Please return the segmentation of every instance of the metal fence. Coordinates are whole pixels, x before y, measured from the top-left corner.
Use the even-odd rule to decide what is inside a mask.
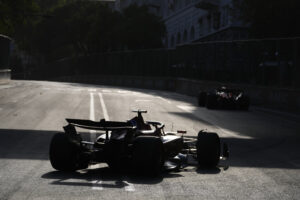
[[[1,35],[0,33],[0,70],[3,69],[8,69],[9,67],[9,63],[10,49],[10,45],[11,39],[8,37],[4,35]]]
[[[300,88],[300,68],[299,61],[300,57],[299,50],[300,38],[288,38],[286,39],[275,39],[238,41],[206,42],[177,46],[176,49],[167,49],[147,50],[104,53],[81,57],[62,60],[44,66],[43,71],[47,77],[52,76],[87,74],[144,76],[159,77],[180,77],[193,79],[246,84],[269,86],[275,87]],[[37,74],[41,75],[41,71]]]

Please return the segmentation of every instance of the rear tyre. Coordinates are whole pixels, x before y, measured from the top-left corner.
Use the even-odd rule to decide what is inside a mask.
[[[250,102],[250,98],[247,96],[243,96],[240,100],[240,109],[246,111],[250,110],[249,109]]]
[[[121,171],[127,167],[124,158],[123,154],[125,153],[124,145],[123,141],[113,140],[111,140],[105,145],[104,150],[105,160],[109,167],[111,169],[116,172],[120,172]]]
[[[200,92],[198,95],[198,106],[202,107],[206,105],[206,101],[207,93],[205,92]]]
[[[153,176],[155,176],[161,173],[163,167],[164,161],[164,155],[163,144],[160,138],[159,137],[149,136],[141,136],[136,138],[133,144],[133,154],[132,159],[133,169],[138,173]]]
[[[217,99],[216,95],[210,94],[208,94],[206,98],[206,107],[209,109],[215,109],[217,106]]]
[[[88,167],[88,162],[80,162],[80,146],[78,146],[78,144],[71,142],[68,137],[65,133],[56,133],[53,137],[50,144],[49,155],[51,164],[54,169],[61,171],[74,171],[79,169],[83,169]]]
[[[196,146],[197,150],[197,158],[199,166],[204,167],[208,167],[210,168],[215,167],[218,165],[220,158],[220,140],[219,136],[215,133],[211,133],[200,131],[198,135]]]

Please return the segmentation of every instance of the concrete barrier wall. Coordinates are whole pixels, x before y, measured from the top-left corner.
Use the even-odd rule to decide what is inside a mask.
[[[6,69],[2,70],[0,68],[0,84],[9,82],[9,81],[11,78],[11,71],[10,69]]]
[[[11,40],[12,39],[7,36],[3,35],[0,34],[0,84],[3,83],[7,83],[11,78],[11,70],[7,68],[9,68],[10,47]]]
[[[150,89],[163,90],[171,91],[196,97],[199,91],[208,91],[224,85],[228,87],[237,88],[243,89],[251,98],[251,104],[254,105],[266,106],[271,108],[282,109],[292,111],[300,112],[300,90],[292,89],[282,89],[266,87],[261,87],[248,85],[232,84],[226,84],[217,82],[201,81],[185,79],[175,78],[146,77],[128,76],[97,76],[87,75],[85,76],[82,75],[78,76],[61,77],[52,80],[56,81],[95,84],[115,86],[120,86],[129,87]]]

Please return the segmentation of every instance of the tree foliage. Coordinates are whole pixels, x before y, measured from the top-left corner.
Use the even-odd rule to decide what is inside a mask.
[[[100,52],[141,49],[150,48],[158,48],[162,47],[162,39],[165,33],[165,28],[164,24],[160,18],[148,12],[148,8],[144,6],[140,7],[133,5],[121,12],[114,11],[105,4],[95,1],[57,0],[18,0],[14,1],[8,0],[0,0],[1,4],[5,6],[5,10],[6,14],[1,13],[0,31],[4,33],[8,33],[17,40],[18,45],[23,44],[27,45],[20,45],[31,53],[42,55],[48,60],[52,60],[70,56],[86,55]],[[28,12],[30,15],[23,14]],[[17,4],[20,2],[24,4]]]
[[[0,29],[1,33],[11,36],[15,35],[14,34],[18,29],[18,27],[31,23],[32,19],[37,12],[39,11],[39,7],[34,0],[0,0]]]
[[[155,15],[148,12],[147,6],[140,7],[135,4],[124,10],[123,17],[123,27],[122,25],[124,44],[130,49],[158,48],[162,47],[162,42],[161,38],[165,35],[166,32],[165,25],[161,19],[161,18]]]
[[[39,18],[38,17],[40,9],[38,4],[33,0],[0,0],[0,33],[11,37],[18,41],[19,46],[22,48],[28,48],[28,39],[24,36],[27,35],[30,37],[31,29],[37,22]]]
[[[296,22],[300,19],[300,0],[234,0],[234,4],[236,8],[241,10],[240,15],[241,19],[250,25],[250,31],[253,37],[287,37],[300,36],[300,23]]]

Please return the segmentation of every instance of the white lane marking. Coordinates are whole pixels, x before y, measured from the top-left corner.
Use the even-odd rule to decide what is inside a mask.
[[[79,92],[83,91],[81,90],[83,89],[72,89],[72,91]]]
[[[107,120],[109,120],[109,118],[107,110],[103,97],[102,93],[98,93],[100,101],[100,102],[102,109],[104,117]],[[128,181],[122,181],[127,185],[123,188],[125,188],[125,191],[132,192],[136,191],[135,190],[135,188],[133,184],[126,182]]]
[[[162,100],[168,103],[169,104],[170,104],[172,103],[168,100],[162,97],[155,97]]]
[[[89,92],[96,92],[96,89],[88,89]]]
[[[6,89],[14,87],[15,86],[9,86],[11,85],[6,86],[4,85],[5,86],[0,86],[0,89]],[[1,83],[1,82],[0,81],[0,83]]]
[[[106,107],[104,101],[102,93],[98,93],[101,105],[103,113],[105,120],[109,120],[109,118]]]
[[[102,92],[105,93],[112,93],[112,91],[110,90],[103,89]]]
[[[127,185],[124,187],[125,189],[125,191],[132,192],[136,191],[135,190],[135,189],[134,185],[126,181],[124,181],[122,182]]]
[[[129,92],[130,91],[123,90],[119,90],[116,92],[123,94],[125,94]]]
[[[149,102],[153,100],[149,100],[137,99],[139,100],[135,100],[135,102]]]
[[[178,105],[176,106],[182,110],[189,112],[193,112],[194,110],[195,109],[191,106],[182,105]]]
[[[218,129],[225,134],[226,134],[227,137],[233,137],[247,139],[253,139],[252,137],[248,136],[240,135],[240,134],[224,128],[222,128],[214,123],[213,123],[207,119],[205,119],[205,120],[213,125],[213,127],[214,127]],[[196,116],[199,117],[195,111],[199,108],[193,107],[195,106],[181,105],[177,105],[178,108],[187,112],[191,113]]]
[[[95,116],[94,103],[94,93],[90,93],[90,120],[95,120]],[[91,181],[92,185],[92,189],[95,190],[103,190],[103,188],[101,184],[102,184],[102,181],[100,180],[93,180]],[[96,137],[96,131],[94,130],[90,130],[90,135],[91,141],[95,141]],[[88,168],[91,169],[95,169],[99,167],[98,163],[97,165],[92,165]]]
[[[93,184],[92,189],[93,190],[103,190],[102,183],[102,181],[100,180],[95,180],[91,182]]]
[[[94,93],[90,93],[90,120],[95,121],[95,117],[94,102]],[[90,137],[91,141],[95,141],[96,137],[96,132],[97,131],[93,130],[88,131],[90,132]]]
[[[90,93],[90,120],[93,120],[94,122],[95,118],[94,105],[94,93]]]
[[[92,190],[103,190],[103,186],[102,185],[103,181],[101,180],[97,180],[95,179],[91,181],[92,185]],[[97,165],[92,165],[88,168],[91,169],[96,169],[100,167],[100,164],[95,164]]]

